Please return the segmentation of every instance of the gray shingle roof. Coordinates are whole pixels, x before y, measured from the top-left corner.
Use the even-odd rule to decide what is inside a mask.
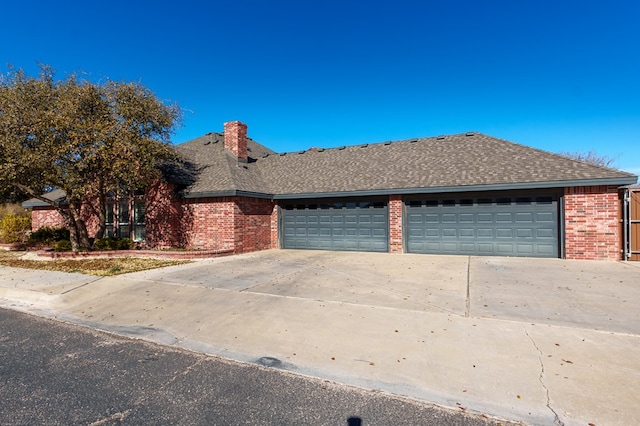
[[[196,167],[197,181],[186,190],[185,194],[213,194],[240,191],[269,194],[269,190],[266,186],[259,170],[254,164],[265,154],[275,154],[275,152],[249,139],[248,144],[249,158],[247,163],[242,163],[230,152],[224,148],[224,135],[216,133],[210,133],[203,136],[179,145],[175,148],[189,161]]]
[[[223,146],[221,134],[210,134],[178,146],[179,150],[196,161],[201,170],[198,181],[187,190],[191,195],[230,191],[241,191],[268,194],[281,198],[298,196],[354,194],[422,192],[454,190],[525,188],[606,184],[621,185],[633,183],[638,179],[635,175],[617,170],[596,166],[479,133],[462,134],[328,149],[278,154],[250,140],[249,144],[251,160],[246,164],[240,163]],[[263,158],[262,153],[270,154]]]
[[[57,203],[64,203],[66,200],[66,192],[61,189],[55,189],[43,195],[44,198],[51,200]],[[22,203],[22,206],[25,208],[50,206],[51,205],[35,198],[32,198]]]

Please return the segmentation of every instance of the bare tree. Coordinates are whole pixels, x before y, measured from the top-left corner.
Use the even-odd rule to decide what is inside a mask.
[[[569,152],[567,151],[559,152],[559,154],[572,159],[579,161],[584,162],[598,166],[612,168],[619,156],[611,157],[607,155],[599,154],[593,150],[585,151],[579,151]]]

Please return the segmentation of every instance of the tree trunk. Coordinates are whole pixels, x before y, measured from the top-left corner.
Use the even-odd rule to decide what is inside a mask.
[[[95,241],[103,238],[106,230],[106,198],[103,191],[100,191],[98,198],[98,206],[94,209],[96,215],[98,219],[98,226],[95,237]]]
[[[70,240],[72,251],[76,252],[79,251],[79,247],[78,232],[76,223],[73,215],[67,210],[61,208],[57,208],[57,210],[63,218],[65,220],[66,226],[69,231],[70,236]]]
[[[89,250],[91,246],[88,236],[86,225],[81,216],[81,209],[82,203],[79,201],[73,201],[69,203],[69,215],[71,219],[70,228],[70,236],[73,251],[85,250]]]

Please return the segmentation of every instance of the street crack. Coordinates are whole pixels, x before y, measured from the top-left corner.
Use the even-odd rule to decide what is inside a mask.
[[[524,331],[527,336],[530,340],[532,344],[539,354],[539,361],[541,369],[539,376],[539,380],[546,394],[546,405],[549,410],[553,413],[554,417],[554,424],[560,426],[564,426],[564,422],[561,421],[558,413],[551,407],[551,403],[550,394],[548,387],[544,384],[544,376],[545,370],[543,360],[543,353],[537,345],[534,340],[528,332],[525,326]]]
[[[130,408],[113,414],[105,418],[96,421],[89,424],[91,426],[99,426],[110,422],[116,420],[120,422],[124,420],[130,413],[149,399],[174,382],[180,377],[185,376],[194,368],[204,362],[206,358],[205,356],[201,356],[198,360],[183,370],[179,371],[152,392],[137,399]]]

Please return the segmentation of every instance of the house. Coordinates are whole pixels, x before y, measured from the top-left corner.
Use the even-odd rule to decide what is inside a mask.
[[[168,183],[160,183],[134,199],[114,199],[108,207],[109,226],[113,233],[143,239],[149,247],[173,247],[242,253],[272,248],[373,251],[382,252],[513,256],[621,260],[622,235],[621,216],[621,186],[636,184],[637,175],[596,166],[475,132],[453,135],[283,153],[277,153],[247,137],[247,126],[239,121],[224,123],[224,132],[208,134],[175,147],[192,165],[195,172],[191,179],[182,178],[180,173],[170,174]],[[53,224],[60,219],[55,211],[37,200],[31,200],[24,205],[33,208],[33,228]]]

